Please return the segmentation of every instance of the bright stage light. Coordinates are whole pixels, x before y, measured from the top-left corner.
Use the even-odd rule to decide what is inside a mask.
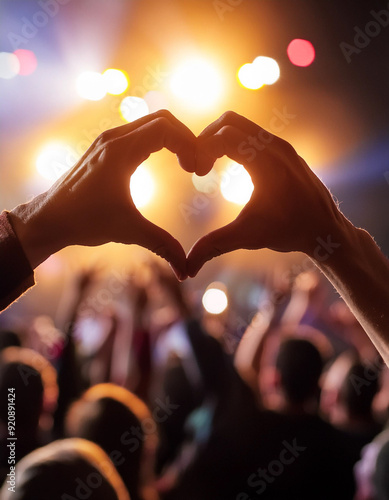
[[[217,103],[220,99],[223,88],[221,76],[213,64],[208,61],[201,59],[192,59],[185,62],[174,71],[170,81],[170,87],[173,94],[181,100],[184,105],[194,110],[201,110]]]
[[[53,182],[60,178],[64,173],[74,166],[74,165],[79,159],[79,157],[71,147],[65,144],[59,143],[53,143],[45,146],[36,159],[36,168],[41,176]]]
[[[269,85],[273,84],[279,79],[280,73],[280,69],[278,63],[272,58],[260,56],[253,60],[252,64],[255,68],[255,72],[257,72],[261,79],[264,84]]]
[[[106,94],[106,87],[103,75],[97,72],[88,71],[80,74],[76,81],[76,86],[78,94],[83,98],[88,100],[97,101],[102,99]]]
[[[315,50],[311,42],[307,40],[299,39],[295,39],[290,42],[287,49],[287,53],[290,60],[294,65],[302,67],[306,67],[310,65],[314,61],[315,57]]]
[[[119,95],[123,93],[128,88],[129,82],[127,75],[123,71],[116,69],[108,69],[102,74],[107,94],[108,93],[114,95]]]
[[[147,205],[151,200],[154,194],[155,190],[155,185],[154,180],[150,172],[145,165],[141,164],[131,176],[130,185],[130,189],[131,195],[135,205],[138,209],[143,207]]]
[[[238,80],[244,87],[252,90],[256,90],[265,85],[260,72],[252,63],[247,63],[239,68],[237,76],[238,76]]]
[[[25,76],[32,74],[36,70],[37,66],[37,59],[35,55],[31,50],[23,49],[18,49],[14,51],[14,55],[18,58],[20,66],[18,74]]]
[[[127,96],[121,101],[119,109],[122,117],[125,121],[130,122],[134,121],[140,118],[149,114],[149,108],[147,102],[143,99],[138,97],[132,96]]]
[[[7,79],[11,79],[16,76],[19,72],[20,68],[20,63],[18,58],[14,53],[0,52],[0,78]]]
[[[220,187],[222,195],[226,200],[239,205],[245,205],[250,200],[254,187],[250,176],[243,166],[232,161],[222,174],[222,179]]]
[[[202,298],[202,303],[206,311],[211,314],[220,314],[225,311],[228,305],[228,298],[226,292],[226,288],[224,284],[219,282],[215,282],[209,285]]]

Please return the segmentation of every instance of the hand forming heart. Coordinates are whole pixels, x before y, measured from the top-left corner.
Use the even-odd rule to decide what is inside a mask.
[[[11,212],[12,222],[33,268],[53,253],[66,246],[75,244],[93,246],[111,241],[129,244],[135,243],[149,249],[167,260],[180,280],[196,275],[205,262],[221,254],[241,248],[256,249],[266,247],[280,251],[300,250],[311,256],[318,238],[333,234],[344,218],[338,210],[327,189],[287,142],[267,132],[252,122],[233,112],[227,112],[208,127],[196,138],[189,129],[167,111],[159,111],[129,124],[109,130],[100,135],[76,165],[52,186],[47,192],[40,195],[27,204],[18,206]],[[167,232],[142,216],[135,206],[128,189],[130,176],[149,155],[164,147],[175,153],[183,170],[203,175],[208,172],[217,158],[226,155],[246,167],[251,176],[255,187],[251,199],[233,222],[202,237],[194,244],[187,257],[180,243]]]

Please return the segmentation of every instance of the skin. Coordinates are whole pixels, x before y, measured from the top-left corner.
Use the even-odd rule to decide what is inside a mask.
[[[129,186],[130,178],[138,166],[154,152],[158,151],[164,147],[176,154],[182,168],[190,172],[195,170],[195,137],[192,132],[167,111],[159,111],[129,124],[106,131],[99,136],[75,166],[62,177],[47,191],[26,204],[16,207],[11,213],[12,224],[30,262],[33,269],[50,255],[67,246],[74,244],[92,246],[100,245],[111,241],[126,244],[137,244],[146,248],[166,259],[172,267],[178,278],[182,280],[186,278],[186,256],[181,244],[167,232],[152,223],[142,216],[135,206],[130,194]]]
[[[269,133],[251,121],[233,112],[227,112],[205,129],[197,138],[180,122],[167,111],[160,111],[127,125],[103,132],[77,164],[47,191],[28,203],[17,207],[11,213],[11,221],[33,269],[51,254],[68,245],[98,245],[111,241],[129,244],[134,243],[149,249],[167,260],[180,280],[195,276],[207,261],[224,253],[239,249],[256,249],[267,248],[281,252],[300,251],[308,255],[333,284],[350,308],[385,360],[389,365],[389,263],[367,232],[357,228],[341,213],[328,190],[289,143]],[[143,217],[135,207],[128,188],[130,176],[149,155],[165,147],[175,153],[183,169],[204,176],[212,167],[215,160],[225,155],[245,166],[253,181],[254,191],[250,200],[233,222],[206,235],[196,242],[187,256],[179,242],[168,233]]]
[[[373,342],[387,364],[389,364],[389,262],[367,232],[356,227],[341,213],[328,190],[289,143],[267,132],[256,124],[233,112],[227,112],[203,131],[197,139],[197,173],[207,174],[216,159],[225,155],[245,166],[253,181],[254,189],[251,199],[233,222],[202,237],[194,244],[187,257],[187,268],[189,276],[195,276],[205,263],[216,256],[241,248],[246,249],[267,248],[282,252],[301,251],[308,255],[334,285]]]

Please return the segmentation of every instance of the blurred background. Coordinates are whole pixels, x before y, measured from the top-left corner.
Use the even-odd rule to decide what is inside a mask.
[[[289,141],[340,201],[342,211],[357,225],[367,229],[388,256],[389,252],[389,122],[386,108],[389,101],[389,5],[383,1],[316,0],[1,0],[0,75],[1,125],[0,208],[10,209],[48,188],[65,170],[71,167],[101,132],[162,108],[168,109],[197,134],[226,110],[234,110]],[[180,170],[173,154],[163,151],[151,156],[131,179],[131,190],[136,204],[146,217],[170,231],[188,251],[197,238],[234,218],[250,196],[251,182],[243,168],[221,158],[207,178],[195,178]],[[28,321],[32,314],[56,314],[70,278],[87,266],[100,266],[116,285],[133,267],[154,257],[143,249],[111,244],[98,248],[69,247],[47,260],[37,271],[39,286],[1,315],[0,324]],[[310,267],[306,257],[297,254],[283,255],[264,250],[256,252],[238,251],[207,263],[197,277],[183,284],[196,303],[210,284],[217,280],[228,292],[230,302],[246,317],[256,308],[263,289],[263,275],[294,268],[301,272]]]

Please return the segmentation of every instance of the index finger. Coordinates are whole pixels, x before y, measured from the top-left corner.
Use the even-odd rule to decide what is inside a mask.
[[[187,127],[177,120],[171,120],[169,117],[158,115],[134,128],[128,133],[117,139],[117,143],[125,156],[126,150],[130,157],[128,160],[138,165],[147,159],[151,154],[164,148],[169,150],[177,155],[180,166],[186,171],[191,172],[195,172],[195,156],[196,150],[195,137],[192,133],[188,133]]]
[[[246,164],[252,162],[256,155],[256,149],[261,150],[265,144],[271,143],[275,136],[246,118],[232,111],[228,111],[202,131],[197,140],[196,165],[196,174],[200,175],[204,175],[209,172],[212,167],[215,160],[225,154],[236,161]],[[218,136],[222,136],[225,140],[221,142],[217,139],[210,142],[209,140]]]

